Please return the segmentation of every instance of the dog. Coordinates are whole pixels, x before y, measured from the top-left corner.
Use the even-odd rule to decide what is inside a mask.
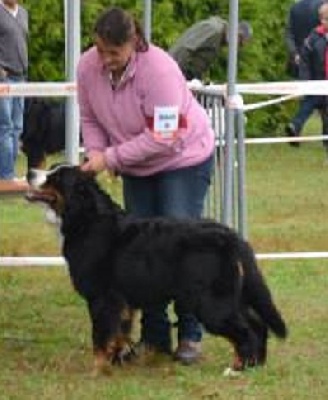
[[[267,357],[267,344],[269,330],[282,339],[287,338],[287,326],[274,303],[269,289],[258,267],[251,245],[231,228],[211,220],[193,219],[180,220],[169,218],[136,218],[125,211],[101,188],[92,174],[82,171],[78,166],[58,165],[47,171],[29,170],[27,178],[31,188],[27,195],[28,201],[46,204],[60,223],[60,228],[63,239],[63,254],[67,262],[71,279],[75,289],[86,301],[91,319],[95,369],[99,373],[104,372],[117,360],[128,359],[134,350],[130,334],[135,310],[172,300],[180,303],[185,310],[195,315],[209,333],[227,339],[233,346],[235,355],[231,366],[227,369],[232,373],[265,364]]]
[[[28,97],[25,101],[24,114],[24,125],[21,137],[21,148],[27,159],[27,169],[45,167],[47,156],[64,150],[65,146],[65,103],[62,99],[56,100],[41,98]]]

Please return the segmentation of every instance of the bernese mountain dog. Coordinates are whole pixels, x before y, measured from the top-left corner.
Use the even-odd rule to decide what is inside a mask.
[[[232,229],[216,221],[203,219],[137,218],[127,213],[101,188],[93,175],[82,171],[78,166],[58,165],[48,170],[29,170],[28,181],[31,187],[27,195],[29,201],[42,203],[47,205],[60,225],[63,255],[67,262],[72,283],[75,289],[86,300],[92,325],[92,336],[96,371],[103,372],[116,361],[129,358],[135,349],[130,335],[134,310],[169,301],[179,302],[185,310],[195,315],[208,333],[226,338],[233,345],[234,357],[229,371],[234,372],[265,364],[267,356],[267,341],[270,330],[279,338],[287,338],[287,327],[273,300],[269,289],[258,267],[251,245]]]

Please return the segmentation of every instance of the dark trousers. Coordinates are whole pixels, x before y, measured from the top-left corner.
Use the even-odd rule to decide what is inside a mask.
[[[304,96],[300,101],[298,110],[292,121],[291,121],[298,135],[299,136],[305,123],[309,119],[312,114],[318,107],[318,96]]]
[[[210,183],[213,157],[198,165],[159,173],[146,177],[123,176],[124,199],[127,210],[138,216],[144,217],[165,216],[181,218],[188,217],[199,218],[202,214],[205,196]],[[167,351],[171,349],[171,325],[167,313],[167,303],[143,311],[141,323],[141,340]],[[177,302],[175,306],[175,312],[178,317],[178,340],[184,339],[195,341],[200,341],[202,336],[202,328],[194,316],[183,311]]]
[[[311,95],[302,97],[299,109],[292,121],[292,123],[294,126],[295,130],[299,136],[302,129],[304,125],[307,120],[315,110],[318,110],[319,114],[321,118],[322,126],[322,135],[327,136],[328,134],[328,98],[325,96],[309,96]],[[326,150],[328,150],[328,140],[323,140],[323,144]]]

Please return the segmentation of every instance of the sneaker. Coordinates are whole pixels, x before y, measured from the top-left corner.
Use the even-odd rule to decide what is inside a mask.
[[[24,177],[14,177],[12,180],[15,182],[19,183],[23,182],[27,182],[26,176],[22,176]]]
[[[174,354],[174,359],[184,365],[190,365],[195,363],[198,362],[201,356],[201,343],[188,340],[181,340],[178,344],[178,346]]]
[[[293,124],[291,123],[287,125],[285,131],[287,136],[290,137],[299,137],[299,133],[296,130]],[[298,147],[300,146],[300,142],[289,141],[289,145],[293,147]]]
[[[16,178],[9,180],[1,180],[0,178],[0,191],[9,192],[18,192],[25,191],[29,189],[29,183],[28,185],[27,181],[18,181]]]

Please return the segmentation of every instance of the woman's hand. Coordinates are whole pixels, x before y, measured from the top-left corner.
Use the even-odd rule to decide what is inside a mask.
[[[107,169],[106,162],[105,153],[101,151],[93,151],[89,153],[88,154],[88,159],[85,163],[81,165],[81,170],[84,171],[94,171],[92,172],[98,173],[103,171]]]

